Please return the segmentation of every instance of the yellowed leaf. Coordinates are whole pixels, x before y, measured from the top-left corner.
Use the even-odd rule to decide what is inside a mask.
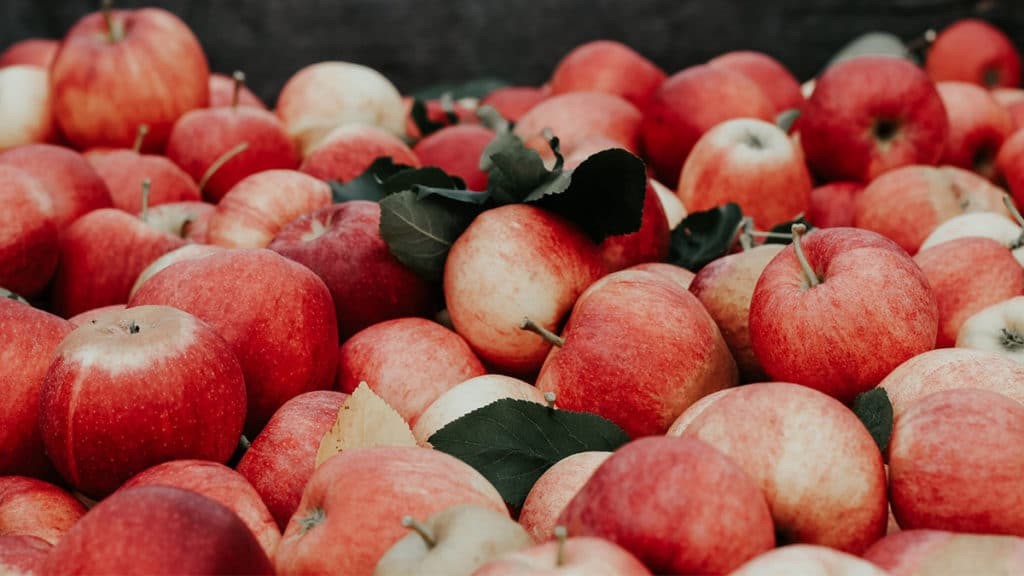
[[[331,457],[345,450],[376,446],[418,446],[409,424],[363,381],[339,409],[338,415],[330,430],[322,437],[316,458],[316,468]]]

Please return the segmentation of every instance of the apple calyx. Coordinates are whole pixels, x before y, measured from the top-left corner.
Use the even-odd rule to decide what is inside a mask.
[[[232,109],[237,109],[239,103],[241,90],[245,86],[246,78],[244,72],[236,70],[232,75],[232,78],[234,82],[231,104]]]
[[[132,150],[136,153],[140,153],[145,139],[149,131],[149,126],[146,124],[141,124],[137,129],[136,137],[133,143]]]
[[[554,531],[554,535],[558,543],[556,555],[556,561],[555,566],[560,567],[564,565],[566,552],[567,538],[567,529],[563,526],[560,525],[555,527]]]
[[[220,156],[210,165],[201,178],[197,186],[202,193],[205,187],[216,172],[232,159],[246,150],[249,146],[248,142],[242,142],[229,150]]]
[[[148,216],[149,202],[151,187],[151,180],[148,177],[141,182],[142,194],[142,206],[140,219],[145,223],[148,223]]]
[[[113,0],[102,0],[101,9],[107,31],[107,39],[109,43],[113,44],[118,42],[124,38],[124,33],[123,29],[113,18]]]
[[[423,540],[427,546],[428,549],[432,549],[438,544],[432,532],[428,527],[411,516],[407,515],[402,518],[401,523],[403,526],[416,532]]]
[[[560,347],[564,346],[565,340],[561,337],[542,326],[541,326],[528,317],[524,316],[518,328],[532,332],[540,336],[550,344]]]
[[[300,535],[304,534],[313,528],[323,523],[326,517],[324,509],[318,507],[312,509],[306,516],[296,516],[295,520],[300,526]]]
[[[1002,328],[999,337],[1001,346],[1008,351],[1013,352],[1017,352],[1024,348],[1024,334],[1012,329]]]
[[[141,329],[139,325],[133,320],[130,320],[127,326],[127,330],[129,334],[133,335],[139,333]]]
[[[821,283],[820,279],[813,270],[806,258],[802,247],[801,238],[807,231],[807,227],[803,224],[798,223],[792,225],[791,229],[793,241],[793,245],[798,261],[811,288]]]

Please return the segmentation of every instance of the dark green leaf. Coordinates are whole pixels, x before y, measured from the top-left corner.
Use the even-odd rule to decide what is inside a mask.
[[[17,301],[25,304],[30,306],[30,303],[18,294],[4,288],[0,288],[0,298],[5,298]]]
[[[789,133],[794,123],[800,115],[800,108],[790,108],[778,114],[775,120],[776,125],[784,132]]]
[[[868,430],[881,451],[885,453],[891,437],[894,418],[892,405],[885,389],[879,387],[860,394],[855,398],[852,409],[857,416]]]
[[[485,148],[480,161],[480,169],[488,173],[488,187],[494,202],[501,205],[521,202],[551,178],[551,173],[546,168],[540,156],[535,150],[525,147],[521,139],[511,132],[500,134]]]
[[[711,261],[726,254],[735,240],[738,228],[743,216],[739,206],[733,202],[707,211],[691,213],[672,232],[672,241],[669,262],[695,272]]]
[[[807,232],[815,228],[805,219],[803,215],[799,215],[796,219],[779,224],[770,229],[770,233],[782,235],[791,235],[793,225],[798,223],[806,226]],[[764,244],[791,244],[793,239],[780,236],[770,236],[765,238]]]
[[[497,89],[507,87],[509,83],[491,76],[459,83],[446,83],[430,86],[417,91],[412,94],[415,98],[426,100],[433,100],[441,98],[445,93],[450,94],[453,99],[457,100],[465,98],[472,98],[481,99]]]
[[[435,122],[430,119],[427,107],[423,100],[415,98],[411,109],[410,114],[419,132],[421,137],[427,136],[454,122],[444,123],[446,122]]]
[[[827,68],[844,61],[863,56],[873,55],[888,56],[910,59],[911,54],[904,42],[896,35],[886,32],[868,32],[851,41],[838,51],[830,60],[826,66]]]
[[[380,233],[392,253],[397,259],[422,277],[431,281],[439,281],[443,278],[444,264],[449,250],[454,242],[481,210],[480,206],[443,197],[439,195],[428,195],[421,199],[415,190],[407,190],[387,196],[380,201],[381,212]]]
[[[425,168],[408,169],[394,174],[383,181],[381,185],[386,196],[395,193],[412,189],[417,186],[423,186],[431,188],[456,189],[465,189],[465,184],[461,178],[449,175],[439,168],[435,167],[423,167]]]
[[[333,202],[338,203],[357,200],[379,201],[388,194],[383,186],[384,181],[401,172],[411,170],[410,166],[395,163],[391,157],[379,157],[359,176],[347,182],[343,183],[333,180],[328,182],[332,190]]]
[[[594,414],[555,409],[529,401],[503,399],[476,410],[450,423],[429,438],[429,443],[436,449],[457,457],[477,470],[494,485],[507,503],[514,507],[520,507],[537,479],[551,466],[565,457],[584,451],[613,451],[630,440],[627,434],[612,422]]]
[[[441,188],[418,185],[413,188],[417,195],[417,199],[422,199],[434,196],[443,197],[452,200],[482,206],[488,203],[489,199],[489,195],[487,191],[474,191],[459,189]]]

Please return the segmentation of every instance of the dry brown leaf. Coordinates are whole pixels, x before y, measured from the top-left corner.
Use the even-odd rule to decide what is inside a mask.
[[[322,437],[316,458],[316,468],[329,458],[345,450],[376,446],[418,446],[415,438],[409,426],[403,418],[371,389],[366,383],[362,382],[339,409],[338,415],[330,430]]]

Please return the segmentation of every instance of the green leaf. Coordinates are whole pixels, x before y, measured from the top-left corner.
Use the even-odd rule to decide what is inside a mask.
[[[424,100],[433,100],[441,98],[445,93],[450,94],[453,99],[457,100],[465,98],[472,98],[481,99],[497,89],[507,87],[509,84],[503,80],[492,77],[486,77],[459,83],[444,83],[426,87],[413,93],[413,97]]]
[[[793,220],[781,223],[771,228],[770,232],[774,234],[785,235],[791,235],[793,225],[798,223],[806,226],[807,232],[815,228],[801,215]],[[791,244],[793,239],[782,236],[767,236],[764,241],[765,244]]]
[[[513,133],[507,132],[498,135],[487,146],[481,156],[479,168],[488,173],[488,186],[492,199],[499,205],[520,203],[551,177],[551,173],[547,170],[539,154],[535,150],[525,147],[521,139]]]
[[[800,108],[790,108],[778,114],[775,120],[776,125],[784,132],[789,133],[793,125],[799,117],[801,112]]]
[[[873,55],[878,56],[890,56],[912,60],[911,54],[906,45],[898,36],[887,32],[875,32],[866,33],[854,39],[838,51],[829,61],[826,66],[827,68],[844,61],[863,56]]]
[[[481,206],[448,198],[435,194],[426,195],[421,199],[417,190],[405,190],[388,196],[380,201],[381,212],[380,233],[393,255],[402,263],[427,280],[438,282],[443,278],[444,265],[451,246],[481,210]]]
[[[328,182],[331,188],[334,203],[339,203],[356,200],[379,201],[388,194],[383,186],[384,181],[403,171],[412,170],[410,166],[395,163],[391,157],[379,157],[373,161],[369,167],[359,176],[347,182],[343,183],[333,180]]]
[[[881,451],[885,453],[891,437],[894,420],[892,405],[885,389],[879,387],[857,395],[854,401],[852,409],[870,433]]]
[[[5,298],[17,301],[27,305],[31,304],[25,299],[18,294],[4,288],[0,287],[0,298]]]
[[[555,409],[531,401],[503,399],[476,410],[450,423],[429,438],[429,443],[436,449],[457,457],[477,470],[494,485],[507,503],[514,507],[520,507],[537,479],[551,466],[565,457],[584,451],[613,451],[630,440],[627,434],[615,424],[594,414]]]
[[[486,191],[473,191],[462,189],[456,189],[433,187],[418,185],[413,188],[417,195],[417,199],[422,199],[434,196],[442,197],[460,202],[482,206],[488,204],[489,200],[489,193]]]
[[[686,217],[672,232],[672,241],[669,262],[695,272],[711,261],[726,254],[735,240],[738,228],[743,216],[739,206],[733,202],[706,211],[693,213]]]
[[[385,196],[420,186],[443,189],[465,189],[465,182],[460,178],[449,175],[439,168],[435,167],[423,167],[425,168],[408,169],[395,173],[381,183]]]

